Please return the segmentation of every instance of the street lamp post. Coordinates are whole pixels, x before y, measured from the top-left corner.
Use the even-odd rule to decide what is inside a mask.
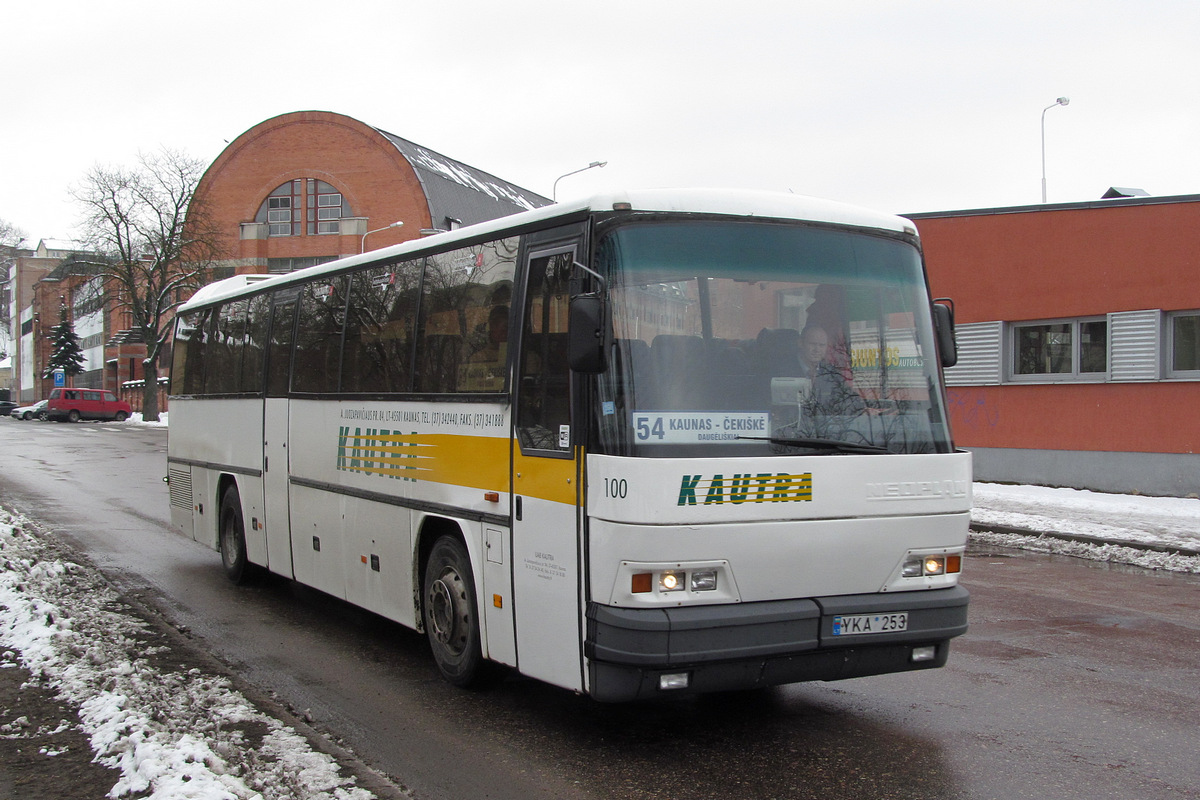
[[[562,178],[595,168],[604,168],[608,162],[594,161],[587,166],[564,174],[558,177],[553,184],[552,193],[552,199],[556,201],[557,184]]]
[[[1057,106],[1067,106],[1069,103],[1069,97],[1062,96],[1057,98],[1055,103],[1043,109],[1041,117],[1041,141],[1042,175],[1041,183],[1042,195],[1042,203],[1047,203],[1047,198],[1046,164],[1045,149],[1045,117],[1046,111]]]
[[[397,221],[385,227],[369,231],[363,234],[360,245],[360,253],[365,252],[365,241],[367,237],[373,233],[379,232],[393,228],[397,228],[403,226],[403,221]]]

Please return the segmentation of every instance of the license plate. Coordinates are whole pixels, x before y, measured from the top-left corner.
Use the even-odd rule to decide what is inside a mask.
[[[871,634],[898,632],[907,630],[907,613],[893,613],[887,614],[846,615],[834,617],[832,631],[834,636]]]

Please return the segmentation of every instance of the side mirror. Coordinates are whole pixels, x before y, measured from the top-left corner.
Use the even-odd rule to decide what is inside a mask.
[[[948,298],[938,298],[933,301],[932,308],[932,313],[936,340],[942,366],[948,368],[956,365],[958,358],[955,333],[954,310],[953,301]]]
[[[607,369],[604,346],[604,302],[598,294],[582,294],[571,298],[569,313],[569,327],[568,360],[570,368],[576,372],[586,374],[599,374]]]

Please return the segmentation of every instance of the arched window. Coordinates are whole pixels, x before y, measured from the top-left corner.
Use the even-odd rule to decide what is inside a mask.
[[[335,234],[340,233],[340,219],[353,216],[348,203],[338,189],[325,181],[310,178],[292,180],[280,185],[262,202],[255,222],[268,223],[270,237]]]

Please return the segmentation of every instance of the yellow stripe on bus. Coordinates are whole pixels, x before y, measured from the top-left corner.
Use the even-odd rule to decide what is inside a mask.
[[[445,434],[409,434],[358,428],[344,428],[338,433],[337,470],[382,478],[433,482],[463,487],[505,492],[509,491],[509,449],[511,445],[515,469],[515,492],[522,495],[562,503],[575,504],[577,496],[575,460],[522,455],[518,444],[506,438]]]

